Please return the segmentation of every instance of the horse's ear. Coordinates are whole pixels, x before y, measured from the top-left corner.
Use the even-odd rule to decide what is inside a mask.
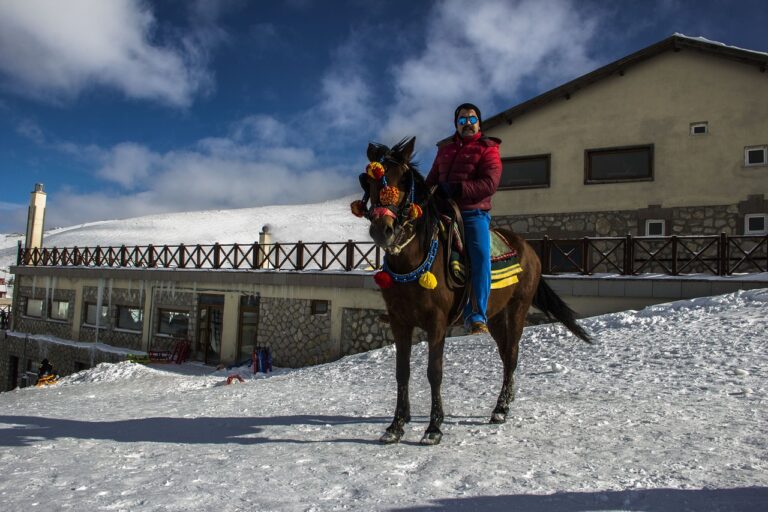
[[[402,149],[400,152],[400,156],[403,162],[404,163],[408,163],[413,155],[415,144],[416,137],[414,136],[409,139],[402,144]]]
[[[389,148],[381,144],[371,142],[368,146],[367,151],[367,156],[370,162],[380,162],[382,158],[389,150]]]

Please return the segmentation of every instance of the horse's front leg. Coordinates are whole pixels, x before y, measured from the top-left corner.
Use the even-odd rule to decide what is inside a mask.
[[[436,445],[440,443],[442,437],[442,433],[440,429],[444,418],[444,414],[441,395],[441,388],[443,372],[443,359],[445,338],[443,332],[439,334],[430,334],[428,366],[427,372],[431,390],[431,404],[430,422],[421,441],[422,445]]]
[[[409,397],[409,382],[410,374],[411,338],[413,329],[408,327],[392,325],[393,333],[395,337],[396,355],[397,403],[394,418],[392,422],[380,439],[381,443],[390,444],[399,442],[404,433],[404,425],[411,420]]]

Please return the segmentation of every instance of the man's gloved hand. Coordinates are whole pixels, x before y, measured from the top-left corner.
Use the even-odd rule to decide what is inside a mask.
[[[439,182],[439,186],[440,190],[445,198],[454,199],[460,197],[461,193],[461,187],[460,183]]]

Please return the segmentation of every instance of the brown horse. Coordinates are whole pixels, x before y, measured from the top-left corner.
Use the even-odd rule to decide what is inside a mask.
[[[384,443],[397,443],[404,433],[404,424],[410,421],[409,385],[412,336],[415,326],[423,329],[427,335],[429,352],[427,370],[432,402],[429,426],[421,440],[422,444],[438,444],[443,436],[440,428],[444,417],[441,396],[444,345],[446,332],[463,307],[463,289],[449,286],[444,256],[445,240],[439,235],[437,201],[411,159],[416,138],[402,140],[392,148],[376,143],[368,144],[367,156],[379,172],[360,174],[360,181],[365,193],[363,201],[353,205],[353,211],[370,219],[370,234],[376,245],[385,250],[385,268],[394,281],[391,286],[383,286],[382,290],[396,347],[397,403],[393,421],[380,440]],[[541,263],[534,249],[519,236],[509,231],[499,230],[517,252],[523,270],[517,284],[491,291],[487,311],[490,333],[496,342],[503,365],[503,383],[490,423],[504,423],[509,410],[509,404],[514,398],[514,372],[517,366],[519,345],[527,312],[532,304],[549,316],[561,321],[573,334],[590,343],[589,337],[574,320],[574,313],[541,278]],[[418,279],[428,267],[436,278],[437,286],[430,290],[419,284]],[[419,206],[424,215],[413,214],[413,203]]]

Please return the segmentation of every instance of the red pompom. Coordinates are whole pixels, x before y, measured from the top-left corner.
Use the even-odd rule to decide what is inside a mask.
[[[356,200],[351,203],[350,207],[353,214],[357,217],[363,217],[366,211],[366,207],[362,200]]]
[[[393,280],[391,276],[388,272],[384,271],[380,271],[373,275],[375,283],[382,289],[390,288],[393,284]]]
[[[376,180],[380,179],[384,176],[385,172],[385,168],[381,163],[377,162],[372,162],[367,165],[366,169],[366,173],[372,178]]]

